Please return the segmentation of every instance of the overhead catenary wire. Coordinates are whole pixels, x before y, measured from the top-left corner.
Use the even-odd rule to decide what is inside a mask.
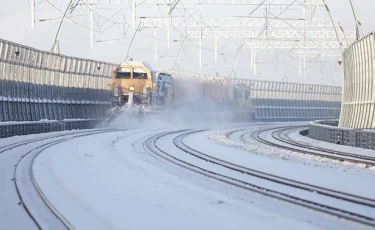
[[[146,34],[144,35],[151,37],[153,36],[145,33],[142,34]],[[233,42],[231,40],[227,39],[225,39],[229,42]],[[96,15],[100,15],[99,16],[104,18],[104,17],[97,13],[96,14]],[[178,33],[179,31],[172,26],[172,28],[174,28]],[[211,28],[207,26],[207,28],[211,29]],[[236,54],[233,54],[233,56],[236,56]],[[165,40],[163,39],[158,39],[161,40]],[[210,49],[205,49],[208,50]],[[190,16],[191,18],[191,15]]]
[[[103,16],[96,12],[95,11],[95,15],[102,18],[106,20],[105,23],[101,23],[97,22],[97,27],[95,31],[98,33],[102,34],[116,25],[114,24],[121,24],[123,25],[128,24],[124,19],[124,21],[120,23],[115,21],[116,20],[110,20],[110,18],[108,17]],[[224,55],[225,53],[227,57],[235,58],[237,55],[237,53],[231,53],[230,51],[224,50],[225,49],[224,45],[226,43],[221,43],[220,46],[224,49],[219,52],[224,52]],[[148,36],[148,37],[156,39],[165,43],[166,43],[166,39],[155,38],[155,36],[150,35],[142,31],[138,31],[138,33]],[[272,53],[277,53],[291,57],[292,56],[291,52],[285,52],[278,50],[273,50]],[[100,28],[101,28],[100,23],[103,27],[103,25],[110,22],[111,24],[107,30],[102,31]],[[183,33],[182,33],[176,28],[172,26],[172,31],[177,33],[178,35],[179,33],[181,37],[183,37]],[[214,52],[214,50],[206,47],[202,47],[202,49],[207,51]],[[247,61],[250,59],[245,57],[240,57],[239,59],[242,60]],[[224,41],[233,43],[238,44],[238,42],[235,42],[228,39]],[[212,30],[212,28],[206,25],[202,25],[210,30]],[[118,39],[112,37],[113,40],[118,42]],[[197,46],[193,44],[189,44],[189,46],[192,46],[197,47]],[[185,59],[179,59],[182,61],[188,61]],[[134,46],[133,47],[137,49],[140,47]],[[122,43],[122,45],[126,45],[128,44]],[[188,15],[190,13],[186,11]],[[167,56],[165,53],[163,56]]]

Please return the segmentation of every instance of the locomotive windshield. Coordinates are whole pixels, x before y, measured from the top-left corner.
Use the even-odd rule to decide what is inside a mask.
[[[134,68],[133,71],[133,79],[146,79],[148,78],[147,75],[146,71],[145,71],[141,68]]]
[[[131,77],[130,68],[121,68],[117,70],[116,74],[116,78],[130,79]]]

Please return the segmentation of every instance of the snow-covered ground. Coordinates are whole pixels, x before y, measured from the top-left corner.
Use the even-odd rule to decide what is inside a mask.
[[[228,161],[264,172],[310,183],[316,185],[375,198],[373,191],[375,188],[373,181],[375,177],[375,168],[365,168],[357,164],[335,161],[310,155],[306,155],[276,148],[262,144],[254,140],[249,145],[227,138],[226,134],[232,130],[225,129],[223,130],[212,130],[205,132],[196,133],[185,138],[185,143],[202,152]],[[242,133],[252,130],[262,129],[265,127],[259,127],[255,126]],[[211,141],[203,141],[208,139]]]
[[[35,160],[34,170],[37,180],[45,194],[60,212],[78,229],[208,229],[241,229],[251,226],[258,226],[259,228],[272,229],[276,226],[288,226],[288,229],[315,229],[315,227],[274,213],[269,213],[247,205],[235,200],[227,199],[221,195],[187,183],[173,175],[169,174],[138,157],[138,153],[134,149],[134,142],[143,137],[145,133],[137,134],[135,130],[126,132],[99,135],[73,140],[69,144],[52,147]]]
[[[120,132],[101,134],[75,139],[48,149],[36,158],[33,169],[37,182],[49,200],[70,223],[78,229],[105,229],[109,228],[120,229],[227,229],[231,228],[240,229],[251,227],[266,229],[302,229],[318,229],[332,228],[341,229],[353,225],[347,225],[324,218],[320,215],[304,209],[280,202],[276,202],[253,193],[245,192],[188,172],[177,167],[160,162],[152,157],[143,150],[143,144],[147,137],[161,132],[162,130],[130,130]],[[207,131],[196,135],[189,136],[188,141],[196,147],[204,146],[225,153],[227,149],[236,150],[219,145],[206,137]],[[158,144],[172,151],[172,137],[158,140]]]
[[[156,125],[152,128],[125,130],[76,138],[50,147],[43,151],[36,157],[32,167],[35,180],[45,197],[64,218],[76,229],[241,229],[247,228],[264,229],[368,229],[358,225],[343,221],[331,216],[270,198],[216,181],[161,160],[144,149],[144,142],[150,137],[169,130]],[[253,169],[337,190],[373,198],[375,170],[371,168],[364,168],[357,165],[324,160],[314,157],[300,156],[289,151],[279,150],[254,142],[248,146],[240,142],[239,138],[243,133],[264,128],[265,124],[243,124],[226,126],[189,135],[184,139],[184,143],[206,154]],[[261,186],[362,214],[375,217],[374,209],[327,199],[317,194],[304,191],[296,191],[287,186],[251,177],[193,157],[176,148],[173,143],[173,138],[180,134],[176,133],[159,138],[156,143],[163,151],[200,167]],[[0,226],[12,226],[6,229],[23,229],[33,223],[25,212],[17,203],[17,195],[12,181],[14,165],[27,150],[45,143],[43,141],[14,149],[13,154],[0,154],[1,180],[7,187],[2,199],[1,207],[13,207],[9,210],[0,208]],[[17,137],[0,140],[2,146],[48,134]],[[309,140],[291,132],[290,137]],[[234,133],[227,137],[227,132],[244,129]]]
[[[244,130],[240,129],[222,129],[212,130],[207,136],[208,138],[221,145],[235,148],[250,152],[259,155],[274,158],[299,162],[305,164],[312,164],[317,167],[328,167],[332,169],[341,170],[345,171],[350,170],[358,171],[359,169],[363,169],[369,173],[375,174],[375,167],[370,167],[364,164],[355,163],[348,161],[341,162],[341,161],[331,159],[324,157],[317,156],[309,154],[305,154],[279,148],[260,143],[256,140],[250,137],[250,133],[257,130],[261,130],[267,128],[267,126],[259,126],[255,125]],[[270,130],[261,133],[260,136],[265,139],[273,143],[287,146],[289,145],[274,139],[271,134],[275,130]],[[342,146],[326,143],[322,147],[335,150],[341,150],[345,152],[345,149],[340,147],[345,147],[347,146]],[[360,154],[370,156],[372,150],[362,151],[362,149],[358,149],[358,153],[354,150],[357,148],[352,147],[351,151],[348,151],[348,153]],[[295,136],[299,135],[300,137],[296,139],[298,141],[303,138],[306,142],[306,138],[296,133]],[[243,143],[239,138],[242,134],[247,143]],[[304,150],[304,147],[297,147],[293,146],[293,148]],[[308,150],[311,151],[317,151],[315,150]]]
[[[28,229],[32,230],[37,228],[32,220],[20,204],[19,205],[20,200],[18,196],[16,188],[13,181],[14,175],[14,167],[22,156],[24,152],[28,152],[30,148],[40,145],[35,143],[27,146],[23,146],[22,148],[15,148],[14,150],[2,153],[0,153],[0,219],[0,229]]]
[[[0,139],[0,194],[0,229],[37,229],[37,227],[26,211],[24,209],[14,183],[15,174],[15,169],[26,174],[28,172],[28,165],[24,165],[24,167],[17,165],[20,160],[24,158],[23,155],[38,147],[48,143],[49,142],[61,139],[65,136],[77,131],[63,131],[65,132],[55,132],[12,137],[4,139]],[[32,139],[38,140],[37,141],[18,146],[21,142],[33,140]],[[19,191],[21,195],[25,194],[28,195],[26,191]],[[22,187],[24,181],[16,181]],[[31,211],[34,207],[28,207]],[[11,149],[7,150],[9,147],[13,147]],[[79,132],[88,132],[86,131],[78,131]]]
[[[336,199],[331,199],[316,193],[312,193],[311,191],[304,191],[285,185],[266,180],[239,172],[214,164],[209,163],[192,155],[187,154],[183,151],[179,151],[174,148],[173,144],[170,143],[170,138],[167,136],[158,139],[156,143],[157,146],[164,151],[169,153],[175,157],[196,166],[204,169],[209,170],[218,174],[222,174],[238,180],[244,181],[270,190],[274,190],[283,193],[291,195],[296,196],[303,199],[314,201],[334,207],[344,209],[348,211],[354,211],[363,215],[369,214],[375,217],[375,209],[366,207],[360,207],[354,204],[345,202],[341,202]]]

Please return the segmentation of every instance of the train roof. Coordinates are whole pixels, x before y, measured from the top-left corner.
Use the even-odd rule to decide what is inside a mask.
[[[146,63],[139,61],[124,61],[123,63],[122,61],[120,65],[136,66],[145,66],[150,72],[154,72],[153,68],[147,63]]]
[[[189,80],[193,80],[205,82],[210,82],[216,84],[224,85],[226,84],[230,84],[230,83],[227,78],[214,76],[211,76],[199,73],[184,72],[180,71],[170,70],[161,70],[160,72],[171,74],[174,78],[184,79]]]

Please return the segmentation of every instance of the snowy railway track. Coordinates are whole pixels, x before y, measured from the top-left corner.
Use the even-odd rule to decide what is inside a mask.
[[[19,204],[26,212],[38,229],[70,229],[74,228],[70,224],[54,207],[46,198],[36,182],[34,176],[32,168],[34,160],[37,156],[45,150],[53,146],[72,139],[80,137],[108,132],[112,132],[112,130],[86,130],[84,131],[78,131],[29,139],[22,141],[5,145],[0,148],[0,154],[7,154],[8,151],[14,151],[21,147],[41,142],[41,143],[28,149],[24,154],[23,152],[15,166],[14,164],[13,176],[12,180],[19,200]]]
[[[363,224],[368,226],[375,227],[375,221],[374,217],[369,216],[328,205],[323,202],[318,202],[304,198],[289,194],[265,187],[240,179],[225,175],[214,170],[199,166],[188,161],[175,156],[168,152],[162,150],[156,143],[159,139],[169,135],[176,135],[177,132],[169,132],[160,134],[147,139],[144,143],[145,150],[152,156],[157,159],[168,162],[194,172],[239,188],[254,192],[273,198],[321,212],[328,214],[350,221]],[[194,157],[209,163],[217,165],[240,173],[285,185],[298,189],[314,193],[334,199],[352,203],[372,208],[375,208],[375,200],[368,198],[346,193],[308,184],[269,174],[247,168],[219,159],[213,157],[198,151],[186,145],[183,141],[184,137],[200,131],[194,131],[175,136],[173,140],[174,145],[182,151]]]
[[[369,166],[375,166],[375,157],[371,157],[357,154],[350,153],[346,153],[341,151],[337,151],[330,149],[315,147],[300,143],[287,138],[287,137],[281,135],[285,132],[292,129],[304,127],[305,126],[289,126],[285,127],[275,127],[263,129],[251,132],[245,132],[240,136],[240,140],[245,144],[250,144],[250,142],[244,137],[248,136],[257,141],[263,144],[279,148],[304,154],[306,154],[337,160],[342,162],[345,161],[354,163],[363,164]],[[283,144],[278,143],[268,140],[261,135],[267,133],[268,136],[268,132],[271,132],[271,137],[277,141],[283,143]]]
[[[372,161],[373,161],[375,165],[375,157],[371,157],[363,155],[356,154],[350,153],[346,153],[341,151],[337,151],[330,149],[314,146],[312,146],[306,143],[299,142],[294,140],[289,137],[289,133],[295,129],[285,128],[284,128],[275,131],[271,134],[273,138],[284,143],[300,147],[311,150],[324,151],[322,152],[330,153],[336,155],[340,155],[357,158],[360,159]]]

